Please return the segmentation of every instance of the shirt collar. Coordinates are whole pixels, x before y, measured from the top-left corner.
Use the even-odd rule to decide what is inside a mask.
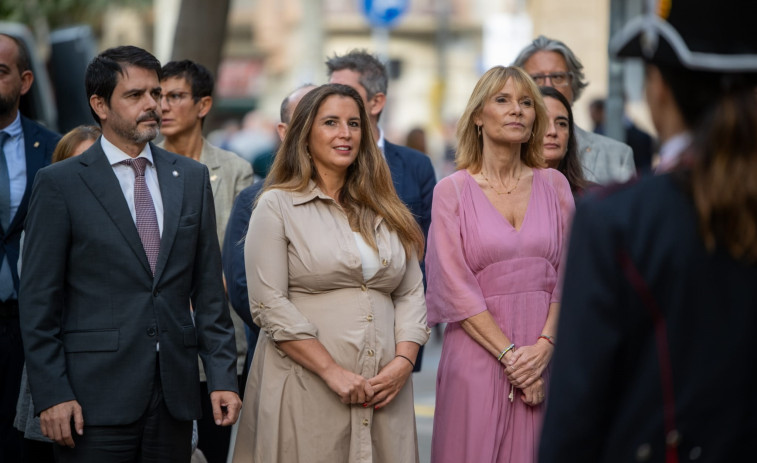
[[[384,133],[383,129],[379,126],[379,137],[377,141],[377,145],[382,153],[384,153],[385,143]]]
[[[296,191],[292,193],[292,201],[293,205],[297,206],[311,201],[317,198],[330,201],[334,201],[333,199],[321,191],[314,181],[310,179],[307,186],[303,191]]]
[[[22,135],[23,131],[22,124],[21,126],[20,112],[17,112],[17,116],[12,123],[0,131],[5,132],[9,134],[11,138],[18,137]]]
[[[110,164],[114,165],[126,160],[132,159],[133,158],[125,153],[113,144],[103,135],[101,138],[101,146]],[[143,157],[147,159],[151,165],[154,165],[153,157],[151,151],[149,143],[146,143],[143,149],[137,157]]]
[[[677,163],[679,157],[690,145],[692,141],[692,135],[688,132],[683,132],[672,137],[663,144],[660,149],[660,166],[671,166]]]

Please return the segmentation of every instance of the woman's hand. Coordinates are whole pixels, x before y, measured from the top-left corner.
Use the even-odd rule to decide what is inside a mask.
[[[540,405],[545,399],[545,391],[544,382],[542,378],[540,377],[529,386],[521,390],[522,394],[521,399],[524,403],[530,406]]]
[[[334,364],[323,373],[322,377],[328,387],[338,395],[342,403],[347,404],[362,404],[371,400],[374,396],[374,389],[364,377],[347,370],[336,364]]]
[[[505,358],[505,371],[510,382],[516,387],[522,389],[526,388],[534,383],[542,374],[551,359],[554,347],[545,341],[532,345],[519,347],[512,355]]]
[[[382,408],[389,404],[397,395],[412,374],[413,367],[408,361],[400,357],[395,357],[375,376],[367,381],[373,388],[375,394],[372,400],[368,402],[366,406],[374,407],[376,409]]]

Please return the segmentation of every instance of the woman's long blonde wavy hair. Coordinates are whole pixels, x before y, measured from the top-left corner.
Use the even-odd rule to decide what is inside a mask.
[[[372,248],[377,249],[374,231],[377,218],[382,217],[389,229],[397,233],[407,254],[415,252],[421,260],[424,248],[424,238],[421,230],[411,213],[396,193],[388,166],[372,135],[370,123],[360,95],[351,87],[338,84],[326,84],[312,90],[305,95],[296,107],[285,137],[277,152],[270,172],[266,178],[264,190],[275,189],[300,192],[306,189],[310,180],[320,184],[318,172],[308,153],[307,145],[317,112],[325,100],[332,96],[348,97],[355,101],[359,109],[361,138],[356,159],[347,169],[345,183],[340,191],[338,200],[345,212],[353,230],[358,231]]]

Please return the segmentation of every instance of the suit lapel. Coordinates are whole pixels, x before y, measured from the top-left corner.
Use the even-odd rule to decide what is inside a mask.
[[[79,161],[86,167],[79,175],[120,231],[125,240],[147,272],[151,273],[150,266],[135,224],[119,182],[102,148],[99,138],[93,146],[79,157]]]
[[[182,207],[184,187],[184,177],[183,172],[176,164],[176,159],[172,159],[166,151],[151,144],[151,149],[157,172],[161,193],[164,211],[163,226],[160,249],[156,265],[155,283],[158,282],[167,262],[176,234]]]
[[[403,181],[404,171],[404,163],[395,145],[392,144],[385,140],[384,143],[384,155],[389,166],[393,182],[398,195],[402,198],[401,187]]]
[[[219,187],[222,181],[222,176],[220,175],[221,164],[215,152],[206,141],[203,141],[203,146],[199,160],[202,164],[206,165],[209,170],[211,187],[215,198],[218,195]]]
[[[22,200],[6,234],[10,234],[14,229],[21,226],[25,220],[28,203],[35,175],[37,171],[50,162],[45,160],[46,145],[47,141],[41,135],[37,127],[24,117],[22,116],[21,121],[24,138],[24,144],[27,178],[27,185]]]

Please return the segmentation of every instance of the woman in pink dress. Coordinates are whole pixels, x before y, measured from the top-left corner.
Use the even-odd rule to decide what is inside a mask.
[[[541,151],[548,118],[539,90],[527,74],[517,67],[491,68],[477,83],[458,125],[457,172],[443,179],[435,188],[426,264],[428,281],[427,300],[429,324],[448,323],[438,372],[431,463],[490,462],[528,463],[535,461],[548,377],[547,368],[554,348],[560,295],[558,269],[574,204],[567,178],[554,169],[546,169]]]

